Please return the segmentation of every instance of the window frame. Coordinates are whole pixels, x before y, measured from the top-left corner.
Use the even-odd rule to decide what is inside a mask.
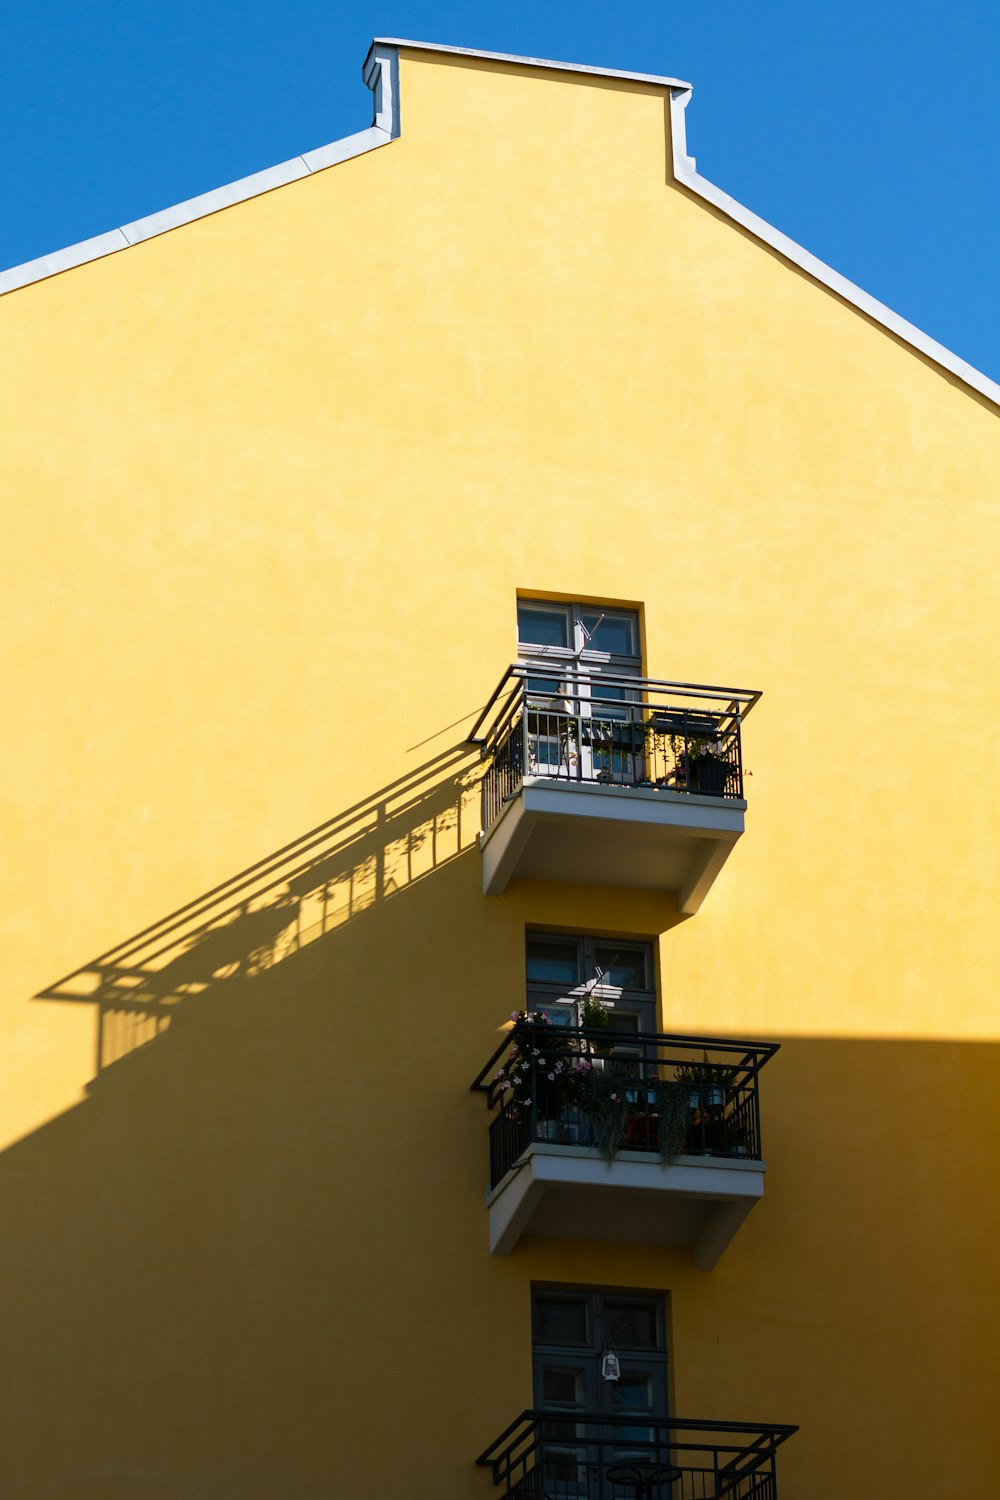
[[[525,669],[528,704],[539,712],[527,714],[527,730],[534,773],[552,776],[574,775],[582,780],[611,782],[635,779],[637,748],[633,726],[642,712],[642,630],[641,611],[632,607],[517,597],[517,661]],[[528,610],[558,618],[563,622],[567,646],[521,640],[521,614]],[[598,649],[589,644],[602,621],[608,617],[628,623],[633,651],[615,652]],[[637,680],[635,691],[624,685],[630,677]],[[601,675],[616,680],[601,687]],[[621,723],[630,726],[621,740]],[[590,631],[586,619],[595,621]]]
[[[525,1008],[529,1011],[542,1010],[558,1023],[563,1006],[567,1017],[561,1024],[579,1025],[580,1006],[589,993],[593,995],[605,1006],[614,1025],[616,1010],[622,1016],[638,1016],[637,1034],[650,1034],[659,1031],[659,1002],[655,944],[651,941],[633,937],[600,936],[580,933],[549,931],[528,927],[525,931]],[[529,973],[529,945],[532,941],[575,944],[578,956],[578,973],[582,976],[576,984],[566,985],[561,982],[532,979]],[[609,984],[597,980],[597,951],[602,948],[642,954],[646,981],[642,987]]]
[[[651,1367],[660,1398],[652,1404],[662,1409],[651,1413],[658,1418],[668,1418],[672,1407],[670,1340],[670,1326],[667,1292],[642,1289],[532,1283],[530,1325],[532,1348],[533,1405],[540,1410],[552,1410],[552,1422],[573,1426],[574,1408],[599,1412],[612,1409],[606,1382],[600,1378],[600,1357],[607,1348],[617,1353],[623,1375],[631,1374],[636,1367]],[[579,1344],[561,1344],[538,1338],[536,1330],[536,1308],[542,1300],[582,1303],[585,1308],[586,1342]],[[614,1302],[644,1304],[654,1311],[656,1342],[650,1347],[617,1343],[604,1315],[607,1305]],[[568,1373],[579,1369],[583,1377],[584,1395],[582,1403],[544,1402],[544,1372],[563,1369]],[[583,1434],[551,1434],[550,1447],[570,1454],[581,1445]],[[636,1425],[642,1426],[640,1413]]]
[[[641,618],[639,609],[610,604],[605,606],[577,601],[565,601],[542,599],[529,596],[517,596],[517,660],[528,667],[543,657],[546,661],[598,672],[602,669],[623,675],[642,676]],[[634,652],[616,653],[593,648],[587,643],[592,635],[584,625],[584,616],[595,613],[601,618],[620,618],[629,620],[634,630]],[[519,616],[523,607],[544,613],[561,614],[568,624],[567,636],[570,643],[566,646],[544,645],[521,641]]]

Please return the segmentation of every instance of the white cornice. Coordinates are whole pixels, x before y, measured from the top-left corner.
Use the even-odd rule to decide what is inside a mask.
[[[670,89],[671,134],[674,178],[679,184],[717,209],[813,278],[923,355],[996,404],[1000,405],[1000,385],[986,376],[840,274],[696,172],[696,160],[686,153],[685,111],[692,94],[690,86],[680,85]]]
[[[579,64],[437,44],[405,39],[380,37],[372,44],[378,46],[436,53],[551,71],[580,74],[685,89],[690,89],[691,85],[681,80],[666,76],[602,68]]]
[[[994,403],[1000,405],[1000,386],[804,249],[698,173],[694,159],[686,151],[685,111],[692,94],[691,84],[666,76],[591,67],[584,65],[393,38],[375,38],[366,58],[362,74],[374,97],[374,120],[370,128],[96,237],[0,272],[0,295],[111,254],[389,143],[400,135],[399,49],[455,56],[520,67],[656,85],[666,90],[670,103],[673,177],[677,182],[896,337]]]
[[[398,51],[373,44],[364,63],[363,78],[373,95],[373,123],[371,127],[108,232],[0,272],[0,295],[6,293],[124,249],[387,144],[399,136],[398,77]]]

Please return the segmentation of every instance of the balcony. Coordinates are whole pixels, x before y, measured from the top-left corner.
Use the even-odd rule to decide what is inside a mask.
[[[698,1268],[712,1269],[763,1192],[765,1166],[761,1145],[758,1074],[779,1046],[732,1040],[552,1025],[541,1017],[517,1021],[470,1087],[485,1094],[489,1111],[490,1185],[487,1194],[491,1253],[508,1254],[525,1234],[691,1247]]]
[[[776,1451],[798,1428],[794,1426],[658,1418],[649,1416],[525,1410],[475,1461],[491,1470],[494,1485],[513,1500],[631,1500],[635,1497],[668,1497],[672,1500],[705,1500],[721,1496],[729,1500],[777,1500]]]
[[[667,682],[605,672],[586,672],[555,664],[552,679],[539,678],[538,664],[510,666],[470,734],[487,764],[482,786],[482,848],[484,893],[501,895],[512,877],[675,891],[682,913],[695,913],[743,831],[745,809],[740,724],[761,694],[755,692]]]

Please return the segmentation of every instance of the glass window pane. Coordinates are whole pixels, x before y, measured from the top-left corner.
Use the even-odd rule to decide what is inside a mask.
[[[540,698],[558,698],[563,696],[563,686],[559,678],[548,678],[529,676],[527,680],[527,690],[530,702],[531,695],[536,695]]]
[[[615,946],[596,944],[594,951],[595,965],[602,975],[601,983],[621,988],[644,990],[648,988],[646,973],[646,955],[641,951],[623,951]]]
[[[635,1012],[623,1011],[616,1006],[608,1008],[609,1021],[614,1030],[618,1032],[633,1032],[638,1033],[641,1029],[639,1014]]]
[[[619,714],[615,705],[621,703],[629,703],[637,701],[635,690],[602,681],[600,674],[594,674],[591,681],[591,694],[594,716],[599,716],[604,712],[614,715]]]
[[[607,1298],[604,1305],[604,1318],[610,1343],[619,1349],[640,1348],[660,1348],[657,1309],[653,1303]]]
[[[550,1297],[537,1295],[533,1304],[534,1336],[536,1343],[552,1345],[585,1345],[588,1341],[587,1320],[587,1303],[585,1298]]]
[[[585,648],[617,655],[638,656],[637,619],[631,615],[605,613],[596,607],[581,611],[582,624],[589,637]]]
[[[528,1008],[534,1012],[540,1012],[546,1016],[551,1024],[555,1026],[568,1026],[576,1024],[576,1003],[529,1003]]]
[[[583,1372],[579,1370],[545,1366],[542,1373],[542,1398],[545,1405],[557,1404],[583,1405]]]
[[[545,1448],[543,1458],[546,1483],[560,1486],[558,1493],[564,1495],[577,1494],[576,1487],[583,1479],[584,1474],[582,1450],[562,1450]],[[572,1490],[562,1486],[573,1486]]]
[[[569,647],[568,617],[564,610],[548,610],[534,605],[518,604],[518,640],[521,645]]]
[[[526,964],[528,981],[538,983],[558,983],[570,989],[581,983],[580,947],[576,941],[552,940],[529,937],[526,946]]]
[[[651,1377],[644,1373],[623,1373],[614,1386],[613,1399],[613,1409],[638,1410],[651,1413],[653,1398]]]

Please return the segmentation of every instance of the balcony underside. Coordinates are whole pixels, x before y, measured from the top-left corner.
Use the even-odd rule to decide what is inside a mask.
[[[523,1234],[691,1247],[698,1268],[713,1268],[756,1202],[763,1196],[764,1162],[681,1156],[667,1167],[648,1153],[623,1151],[609,1164],[593,1149],[537,1141],[527,1147],[518,1164],[488,1196],[491,1253],[510,1254]]]
[[[551,881],[608,885],[676,892],[682,913],[696,912],[744,828],[745,800],[649,788],[612,786],[550,778],[527,778],[481,839],[485,894],[500,895],[514,876]]]

